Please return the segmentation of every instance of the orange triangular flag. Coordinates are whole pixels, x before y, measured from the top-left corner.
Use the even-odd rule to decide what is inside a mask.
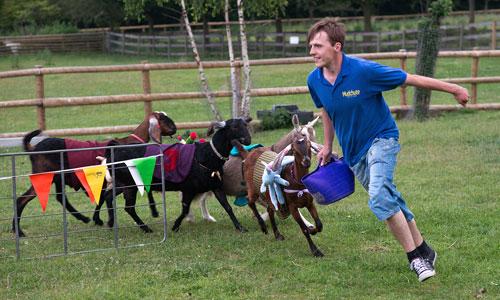
[[[95,199],[91,189],[86,179],[86,177],[83,171],[84,170],[79,169],[75,171],[75,174],[85,189],[89,197],[92,204],[95,204]]]
[[[52,181],[53,181],[54,173],[45,173],[41,174],[35,174],[29,175],[29,177],[37,195],[42,208],[42,211],[45,212],[51,187]]]
[[[96,165],[98,166],[94,166],[83,168],[83,171],[85,175],[88,184],[91,190],[95,200],[97,204],[99,204],[101,191],[103,186],[103,183],[105,178],[106,166],[102,165]]]

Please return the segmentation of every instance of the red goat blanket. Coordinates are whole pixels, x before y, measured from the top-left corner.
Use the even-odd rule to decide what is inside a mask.
[[[193,161],[195,149],[195,144],[183,144],[177,143],[174,144],[148,145],[146,150],[145,157],[156,155],[163,153],[164,179],[169,182],[178,183],[184,181],[189,174]],[[158,179],[162,178],[161,174],[160,157],[157,157],[154,173],[154,177]]]
[[[65,166],[65,169],[69,169],[85,167],[100,164],[101,162],[95,158],[98,156],[105,156],[106,149],[93,149],[78,151],[71,151],[67,152],[68,162],[69,166]],[[65,139],[65,145],[66,149],[78,149],[87,148],[102,147],[107,146],[109,142],[105,141],[101,142],[95,141],[82,141],[70,139]],[[76,190],[79,190],[82,186],[74,172],[70,172],[69,176],[65,176],[66,184],[70,186]]]

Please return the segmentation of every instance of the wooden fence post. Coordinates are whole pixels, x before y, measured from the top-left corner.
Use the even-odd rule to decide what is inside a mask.
[[[472,78],[476,78],[478,74],[479,62],[479,56],[477,52],[473,52],[472,57],[471,76]],[[475,104],[477,103],[477,83],[471,83],[471,91],[472,103]],[[473,50],[478,50],[478,48],[474,46]]]
[[[143,93],[146,95],[151,94],[150,72],[149,70],[148,61],[142,61],[141,63],[143,64],[142,77]],[[146,116],[152,113],[152,102],[150,101],[144,101],[144,111]]]
[[[496,40],[496,21],[494,21],[492,22],[491,35],[491,49],[494,50],[495,50],[497,45]]]
[[[405,87],[404,85],[400,87],[400,105],[405,106],[407,105],[407,96],[406,85]],[[399,51],[400,53],[404,53],[405,55],[400,58],[400,68],[405,71],[406,71],[407,51],[406,49],[400,49]]]
[[[42,67],[41,65],[34,66],[38,69],[38,73],[35,77],[35,85],[36,91],[35,91],[37,99],[38,99],[39,103],[37,106],[37,117],[38,125],[39,129],[44,130],[46,129],[46,119],[45,115],[44,98],[44,80],[43,75],[41,71]]]

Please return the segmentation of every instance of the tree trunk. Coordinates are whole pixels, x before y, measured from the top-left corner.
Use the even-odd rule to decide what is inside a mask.
[[[200,57],[197,48],[186,11],[185,1],[181,0],[182,12],[182,17],[184,21],[193,53],[194,58],[197,64],[203,92],[207,98],[208,103],[211,110],[214,118],[218,121],[222,121],[220,114],[216,106],[215,100],[209,88],[208,83]]]
[[[370,0],[365,0],[363,1],[362,2],[363,20],[364,26],[364,32],[372,32],[373,30],[371,20],[373,8],[371,3]],[[363,42],[367,43],[371,43],[373,40],[373,36],[365,35],[363,35]],[[371,48],[372,47],[368,45],[364,47],[363,51],[366,52],[373,52]]]
[[[419,24],[417,47],[416,68],[415,73],[422,76],[433,77],[439,48],[439,25],[433,24],[432,20],[429,19]],[[430,89],[415,88],[415,91],[413,99],[413,111],[414,115],[418,120],[422,121],[428,118],[431,93]]]
[[[275,20],[275,29],[276,33],[275,40],[276,45],[275,49],[277,52],[281,52],[284,45],[283,44],[283,29],[282,20],[277,13]]]
[[[244,20],[243,7],[243,0],[237,0],[238,12],[238,18],[240,30],[241,50],[243,64],[244,90],[242,99],[241,110],[242,116],[246,117],[250,117],[250,74],[251,72],[249,63],[248,50],[246,36],[246,32]]]
[[[227,39],[228,45],[228,49],[230,64],[230,77],[232,93],[232,117],[236,118],[240,116],[240,101],[241,97],[240,92],[240,84],[237,78],[236,73],[236,69],[234,65],[234,54],[232,42],[232,38],[231,27],[229,17],[229,0],[225,0],[225,7],[224,11],[225,15],[225,22]]]
[[[475,22],[475,0],[469,0],[469,24],[474,24]],[[470,27],[469,28],[469,33],[472,38],[471,39],[471,48],[475,47],[476,45],[476,36],[475,38],[476,32],[476,28],[472,26]]]

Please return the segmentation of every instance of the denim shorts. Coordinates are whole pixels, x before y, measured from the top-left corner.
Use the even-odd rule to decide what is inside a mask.
[[[413,213],[410,211],[401,195],[397,190],[393,182],[393,177],[395,168],[397,161],[397,155],[400,150],[400,144],[395,138],[376,138],[367,152],[356,165],[351,168],[357,178],[364,188],[368,191],[369,199],[368,203],[370,208],[379,220],[384,221],[386,220],[401,210],[407,221],[411,221],[414,217]]]

